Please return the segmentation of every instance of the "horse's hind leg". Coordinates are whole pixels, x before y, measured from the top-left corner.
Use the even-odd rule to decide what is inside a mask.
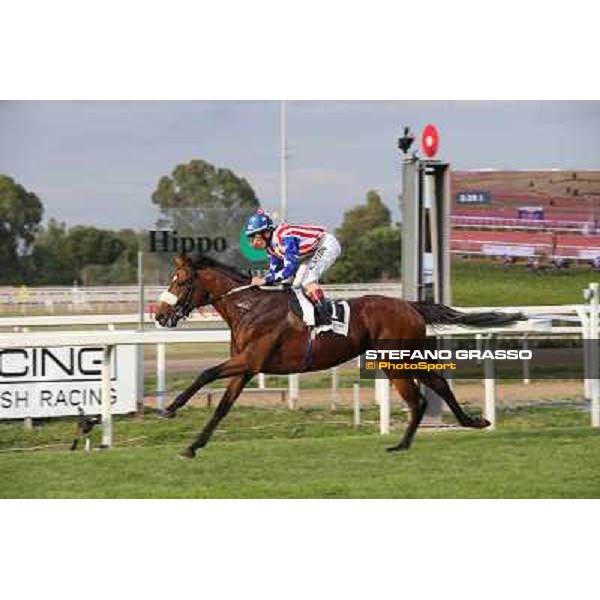
[[[455,416],[459,423],[464,427],[477,428],[481,429],[489,426],[490,422],[486,419],[478,417],[473,417],[465,412],[456,399],[445,378],[434,372],[431,371],[418,376],[420,381],[429,388],[441,396]]]
[[[395,378],[391,377],[391,373],[385,371],[394,387],[404,400],[408,406],[410,414],[407,428],[401,440],[397,445],[387,448],[388,451],[393,451],[408,450],[412,442],[414,436],[420,424],[427,407],[427,401],[421,394],[416,384],[413,379],[409,379]]]

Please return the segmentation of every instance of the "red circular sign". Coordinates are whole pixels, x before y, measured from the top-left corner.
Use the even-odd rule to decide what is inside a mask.
[[[437,130],[434,125],[428,124],[424,129],[422,135],[422,149],[426,156],[430,158],[434,157],[438,149],[439,143],[439,135]]]

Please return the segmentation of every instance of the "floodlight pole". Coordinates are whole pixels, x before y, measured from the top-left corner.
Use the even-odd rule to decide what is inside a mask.
[[[404,300],[420,302],[427,301],[450,305],[449,205],[450,171],[449,164],[437,160],[420,158],[416,152],[409,153],[415,137],[407,126],[403,135],[398,141],[398,145],[403,154],[402,167],[403,176],[401,202],[402,210],[402,296]],[[426,388],[423,392],[428,401],[428,408],[423,424],[441,424],[442,399]]]
[[[288,165],[287,138],[287,122],[286,101],[281,99],[280,104],[280,203],[280,213],[279,221],[282,222],[287,219],[288,197],[287,174]],[[295,409],[297,405],[299,394],[299,376],[297,372],[288,376],[289,391],[288,394],[288,405],[290,409]]]
[[[287,217],[288,198],[287,195],[287,162],[288,158],[287,149],[287,130],[286,101],[282,100],[280,103],[280,193],[281,211],[280,220],[285,221]]]

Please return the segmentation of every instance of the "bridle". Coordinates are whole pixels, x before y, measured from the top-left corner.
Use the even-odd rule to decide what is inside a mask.
[[[179,319],[186,319],[191,313],[195,307],[193,300],[193,293],[194,283],[192,277],[184,285],[184,293],[179,297],[177,302],[174,306],[175,312],[175,316]]]
[[[193,300],[194,285],[196,280],[194,277],[190,277],[189,279],[181,284],[184,288],[183,294],[177,296],[171,292],[167,291],[160,294],[159,301],[164,302],[172,306],[174,311],[173,316],[177,321],[186,319],[196,307]],[[249,284],[233,288],[220,294],[214,295],[206,291],[206,304],[210,304],[214,306],[215,302],[231,294],[239,292],[255,286]]]

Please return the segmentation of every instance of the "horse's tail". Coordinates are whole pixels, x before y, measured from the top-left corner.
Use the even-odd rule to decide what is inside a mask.
[[[456,325],[468,327],[500,327],[512,324],[518,321],[528,320],[524,313],[506,313],[494,311],[489,312],[467,313],[458,311],[450,307],[440,304],[436,304],[425,302],[409,302],[412,307],[419,312],[424,319],[426,324],[437,325]]]

